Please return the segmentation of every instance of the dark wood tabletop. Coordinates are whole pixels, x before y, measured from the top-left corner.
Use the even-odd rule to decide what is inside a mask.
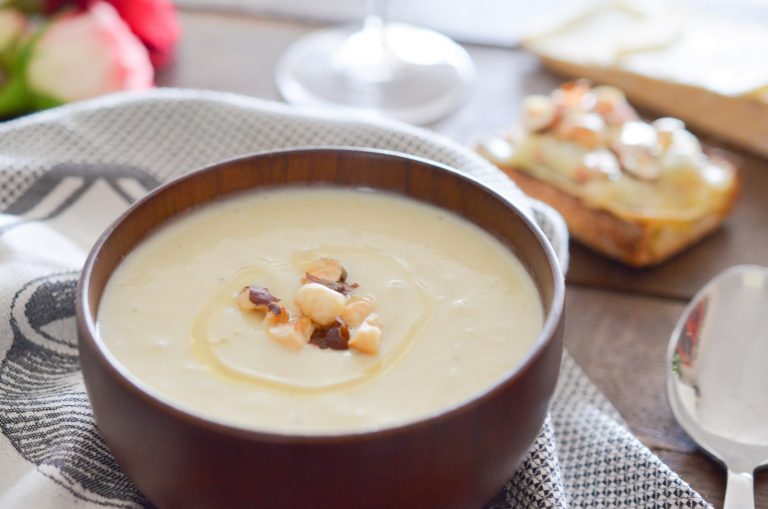
[[[674,420],[666,400],[664,385],[664,357],[669,336],[688,299],[707,281],[728,266],[743,263],[768,264],[768,160],[736,150],[730,151],[743,172],[744,192],[732,216],[720,230],[691,249],[659,267],[644,270],[630,269],[576,245],[572,245],[566,312],[566,343],[568,350],[602,392],[614,404],[638,438],[716,507],[722,506],[726,475],[719,465],[701,453]],[[212,89],[241,93],[260,98],[279,100],[272,73],[282,50],[299,37],[317,26],[238,13],[224,13],[203,9],[185,9],[181,14],[184,32],[174,64],[159,75],[158,85]],[[478,137],[513,124],[518,117],[520,100],[528,93],[546,93],[562,80],[541,68],[535,58],[518,49],[472,46],[467,47],[477,66],[477,80],[468,101],[458,112],[428,127],[466,145]],[[768,472],[756,474],[756,503],[759,508],[768,508]]]

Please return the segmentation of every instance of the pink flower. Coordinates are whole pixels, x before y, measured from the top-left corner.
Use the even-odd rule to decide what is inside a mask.
[[[148,50],[153,66],[157,69],[164,67],[171,61],[175,44],[179,37],[180,31],[175,8],[169,0],[104,0],[113,5],[134,34],[138,37]],[[97,0],[43,0],[43,10],[46,14],[51,15],[68,8],[72,8],[79,11],[87,10]]]
[[[147,51],[121,19],[113,6],[103,1],[96,1],[86,11],[66,14],[54,20],[45,30],[42,36],[35,44],[27,68],[27,83],[34,93],[42,99],[42,106],[94,97],[101,94],[122,90],[145,89],[153,86],[153,71]]]
[[[148,50],[153,66],[158,69],[163,67],[169,63],[173,56],[173,49],[180,34],[180,28],[178,23],[175,8],[169,0],[107,0],[115,7],[120,15],[133,32],[142,42]]]

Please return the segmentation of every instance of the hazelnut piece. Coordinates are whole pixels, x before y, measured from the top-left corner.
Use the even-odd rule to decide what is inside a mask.
[[[366,317],[372,313],[373,309],[373,297],[362,297],[350,300],[346,305],[340,316],[350,327],[357,327],[364,321]]]
[[[288,323],[269,328],[268,332],[271,338],[285,346],[297,350],[302,348],[307,341],[303,334],[296,328],[295,323]]]
[[[309,264],[305,271],[305,276],[301,283],[305,283],[309,282],[308,276],[310,275],[320,279],[335,282],[346,280],[347,272],[341,264],[339,260],[332,258],[323,257],[316,260]]]
[[[353,333],[348,343],[349,347],[357,350],[363,353],[374,355],[378,353],[380,346],[381,330],[378,326],[374,325],[367,321],[364,321]]]
[[[309,283],[304,285],[299,289],[294,298],[294,302],[302,314],[308,317],[321,326],[330,326],[335,320],[344,310],[346,303],[346,299],[344,295],[321,284],[317,283]]]

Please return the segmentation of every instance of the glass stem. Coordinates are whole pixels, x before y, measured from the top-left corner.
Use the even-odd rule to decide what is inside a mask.
[[[369,26],[381,29],[386,21],[387,15],[386,11],[387,5],[387,0],[366,0],[365,5],[365,15],[364,24],[367,28]]]
[[[333,66],[341,75],[361,83],[381,83],[393,80],[401,69],[401,64],[390,49],[386,21],[386,0],[365,0],[366,13],[361,29],[351,34],[341,45],[333,57]]]
[[[366,0],[365,17],[363,23],[363,31],[369,34],[372,38],[375,37],[377,41],[379,49],[379,54],[383,54],[386,48],[386,43],[384,27],[386,20],[386,14],[387,0]]]

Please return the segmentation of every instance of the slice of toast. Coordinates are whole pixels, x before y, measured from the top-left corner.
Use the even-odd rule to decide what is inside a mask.
[[[736,167],[724,157],[711,151],[702,151],[698,141],[678,121],[663,119],[652,124],[639,120],[619,90],[600,87],[599,92],[612,98],[614,109],[609,112],[589,95],[597,92],[587,82],[568,82],[549,97],[537,95],[524,103],[523,128],[503,138],[488,139],[477,147],[478,152],[497,165],[527,194],[552,206],[562,214],[574,238],[592,249],[634,267],[659,264],[693,244],[719,226],[731,210],[739,194],[740,180]],[[640,146],[624,146],[625,139],[656,132],[652,141]],[[604,120],[601,130],[590,125],[595,120],[584,115],[602,116]],[[584,170],[585,161],[600,154],[600,163]],[[686,157],[675,159],[682,148]],[[670,139],[678,139],[682,146],[678,146]],[[669,145],[661,148],[663,138]]]
[[[592,207],[576,197],[554,186],[513,167],[497,164],[526,194],[550,205],[564,216],[572,237],[594,250],[634,267],[641,267],[659,264],[693,244],[717,228],[729,213],[737,198],[739,186],[734,184],[723,202],[698,218],[676,220],[672,219],[622,218],[608,211]],[[736,171],[730,163],[723,159],[717,162]]]

